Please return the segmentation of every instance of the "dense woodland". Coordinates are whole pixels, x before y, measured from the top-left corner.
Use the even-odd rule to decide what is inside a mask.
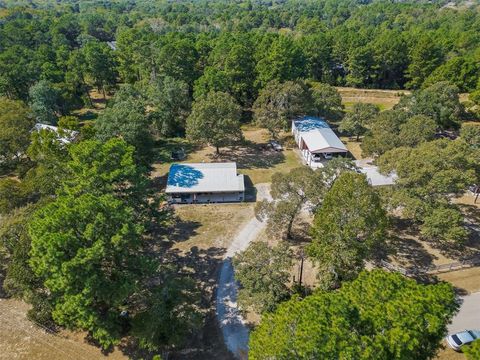
[[[267,221],[270,236],[289,241],[301,209],[308,208],[314,219],[305,253],[318,267],[318,289],[310,296],[310,289],[291,287],[289,281],[292,253],[284,241],[274,248],[258,242],[234,259],[237,279],[242,285],[239,300],[244,310],[252,309],[266,318],[252,334],[251,359],[311,359],[334,353],[339,358],[366,359],[431,359],[436,353],[448,322],[457,309],[453,288],[447,284],[424,286],[401,276],[380,271],[364,272],[365,262],[373,260],[389,233],[389,210],[401,208],[404,216],[425,237],[440,243],[461,245],[469,235],[461,210],[450,200],[480,181],[480,37],[480,8],[463,2],[447,7],[445,1],[292,0],[278,1],[73,1],[24,1],[0,0],[0,273],[5,293],[33,304],[28,318],[45,326],[87,331],[89,339],[105,350],[121,344],[137,357],[167,356],[199,340],[197,334],[205,319],[197,287],[179,260],[162,250],[175,223],[175,216],[150,178],[151,164],[156,161],[161,140],[181,136],[196,144],[210,144],[219,154],[223,147],[243,142],[241,123],[250,122],[267,129],[275,140],[294,117],[308,114],[324,117],[345,134],[362,141],[362,152],[375,158],[382,172],[397,171],[397,185],[381,193],[373,189],[348,161],[334,161],[318,172],[306,167],[272,177],[272,201],[258,202],[255,215]],[[356,104],[346,112],[336,86],[410,90],[391,111],[369,104]],[[103,98],[107,108],[92,114],[93,92]],[[60,133],[32,130],[35,123],[57,125]],[[74,131],[80,134],[72,144],[58,140]],[[417,325],[407,321],[428,314],[429,320]],[[289,327],[301,315],[297,333]],[[327,345],[321,334],[336,334]],[[460,102],[460,93],[469,93],[468,102]],[[318,337],[298,337],[313,331]],[[378,288],[390,289],[379,295]]]

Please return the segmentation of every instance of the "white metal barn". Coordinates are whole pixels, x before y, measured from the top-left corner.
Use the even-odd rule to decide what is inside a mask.
[[[348,151],[346,147],[325,121],[317,117],[313,117],[307,116],[292,122],[292,132],[303,157],[308,165],[313,168],[321,167],[321,161],[325,159],[330,159],[334,153],[346,154]]]
[[[245,193],[244,176],[237,173],[236,163],[231,162],[227,163],[184,163],[171,165],[168,177],[166,191],[170,203],[209,203],[232,202],[239,202],[244,201]]]

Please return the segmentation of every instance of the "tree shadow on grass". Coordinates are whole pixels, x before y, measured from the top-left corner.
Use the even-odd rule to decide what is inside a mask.
[[[279,152],[271,150],[266,144],[259,144],[248,142],[245,145],[225,148],[221,149],[221,154],[209,154],[208,156],[210,161],[221,162],[236,162],[239,169],[268,169],[285,161],[285,156],[282,151]]]
[[[154,162],[168,163],[176,161],[172,158],[172,152],[177,151],[183,149],[187,156],[192,152],[198,150],[198,146],[190,142],[183,138],[169,138],[157,140],[155,144],[154,157]]]
[[[189,240],[192,236],[198,235],[197,230],[202,224],[197,221],[186,221],[181,219],[177,217],[175,220],[175,226],[171,228],[167,236],[169,241],[173,243],[183,242]]]
[[[419,232],[415,224],[411,221],[394,217],[390,219],[393,231],[389,235],[386,242],[387,248],[387,255],[393,256],[400,264],[400,265],[409,269],[424,268],[432,265],[437,258],[427,251],[417,239]]]

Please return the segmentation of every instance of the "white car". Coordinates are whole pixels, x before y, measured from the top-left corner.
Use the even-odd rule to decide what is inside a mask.
[[[446,340],[450,347],[457,351],[460,351],[462,346],[467,345],[476,340],[480,338],[480,330],[466,330],[461,332],[460,332],[450,335],[446,337]]]
[[[272,140],[269,142],[271,147],[276,151],[282,151],[283,149],[280,143],[274,140]]]
[[[333,157],[332,153],[323,153],[324,158],[327,160],[329,160],[333,158]]]

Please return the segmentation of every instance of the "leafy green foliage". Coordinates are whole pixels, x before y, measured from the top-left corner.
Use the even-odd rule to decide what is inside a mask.
[[[147,94],[147,100],[152,108],[148,115],[152,120],[152,122],[158,133],[164,136],[182,135],[185,132],[186,120],[190,112],[191,102],[188,84],[182,81],[178,81],[171,77],[166,77],[159,79],[153,84],[148,87]]]
[[[446,283],[431,285],[422,285],[399,274],[375,270],[369,272],[363,271],[356,280],[344,284],[337,292],[318,292],[301,300],[295,298],[280,305],[274,313],[264,315],[260,325],[251,333],[249,347],[249,358],[256,360],[261,359],[310,359],[314,358],[363,359],[413,359],[426,360],[434,357],[447,330],[447,325],[458,308],[452,286]]]
[[[379,110],[378,106],[373,104],[359,103],[355,103],[351,111],[347,113],[340,123],[339,128],[340,131],[348,133],[349,135],[356,136],[358,141],[360,136],[364,134],[367,130],[367,127],[378,114]]]
[[[108,88],[113,86],[116,82],[116,73],[115,60],[111,49],[104,43],[94,40],[90,40],[81,49],[81,54],[83,57],[82,63],[84,64],[84,73],[86,76],[86,80],[90,85],[94,86],[105,95]]]
[[[202,314],[198,311],[199,299],[199,293],[195,287],[196,283],[192,279],[186,278],[180,278],[175,274],[168,270],[162,269],[165,273],[165,280],[162,287],[156,287],[146,294],[142,294],[145,298],[144,302],[145,306],[135,314],[132,320],[132,335],[138,340],[140,347],[149,350],[170,349],[184,345],[185,341],[201,326]]]
[[[34,125],[34,121],[30,114],[29,109],[20,102],[9,100],[4,98],[0,98],[0,167],[8,169],[18,164],[25,153],[30,143],[30,133]]]
[[[34,211],[37,207],[30,205],[25,207],[16,209],[3,218],[0,228],[0,246],[6,249],[7,254],[5,274],[5,279],[3,285],[4,290],[11,296],[24,299],[30,302],[42,288],[42,284],[33,272],[29,265],[29,254],[31,246],[30,236],[28,234],[28,224]],[[36,312],[38,310],[33,303],[34,308],[32,312]],[[52,320],[47,316],[47,321]]]
[[[480,358],[480,340],[476,340],[471,344],[462,348],[462,352],[465,354],[467,359],[470,360],[476,360]]]
[[[476,123],[463,123],[460,132],[460,136],[468,143],[472,146],[477,148],[480,147],[480,124]]]
[[[254,104],[253,109],[255,122],[260,126],[266,128],[274,139],[281,130],[287,130],[290,121],[295,118],[302,115],[306,115],[312,107],[312,100],[310,91],[304,82],[300,81],[289,81],[281,83],[274,81],[267,84],[265,88],[261,90],[257,99]]]
[[[340,95],[336,88],[330,85],[326,84],[319,83],[315,84],[311,87],[311,94],[313,106],[313,113],[317,116],[324,118],[330,121],[334,121],[340,119],[343,115],[343,109],[342,100]]]
[[[220,92],[212,92],[206,96],[196,100],[193,104],[191,113],[187,120],[187,125],[186,132],[188,138],[194,141],[206,143],[216,147],[217,153],[219,153],[219,148],[224,146],[231,145],[242,139],[242,133],[240,127],[241,109],[232,96],[226,93]]]
[[[7,214],[16,208],[22,205],[25,201],[23,194],[23,190],[19,181],[14,179],[8,178],[2,178],[0,181],[0,214]]]
[[[393,206],[402,206],[402,212],[404,217],[412,219],[420,223],[422,232],[426,236],[432,236],[438,241],[458,241],[466,236],[458,208],[450,203],[451,196],[459,195],[463,193],[467,187],[478,182],[479,171],[477,157],[477,152],[460,138],[454,141],[443,139],[424,143],[415,148],[403,147],[389,151],[379,158],[378,163],[382,172],[389,172],[395,170],[398,176],[395,186],[395,195],[389,199]]]
[[[141,255],[142,242],[141,238],[142,226],[136,223],[131,209],[125,206],[123,202],[108,194],[97,196],[87,193],[75,197],[69,196],[61,196],[37,212],[30,224],[29,231],[32,241],[30,263],[36,275],[40,277],[51,294],[53,309],[52,316],[57,323],[73,329],[78,328],[88,330],[97,341],[105,348],[117,343],[121,332],[121,321],[120,314],[126,302],[138,289],[140,279],[148,272],[151,266],[145,257]]]
[[[409,88],[417,89],[420,88],[424,81],[441,62],[442,60],[441,48],[435,42],[430,35],[425,35],[420,37],[410,52],[410,63],[407,68],[406,75],[409,80],[406,85]]]
[[[386,152],[386,151],[394,149],[402,145],[398,135],[400,132],[400,128],[407,120],[407,115],[405,112],[397,110],[388,110],[383,112],[382,112],[370,122],[370,128],[362,143],[361,147],[366,155],[380,155]]]
[[[57,104],[59,100],[59,96],[58,91],[47,82],[49,81],[41,80],[29,89],[30,107],[34,115],[38,122],[46,124],[57,124],[57,116],[59,109]]]
[[[266,50],[266,54],[262,54],[257,50],[256,57],[261,57],[256,64],[257,80],[257,84],[261,87],[265,87],[269,82],[274,81],[282,82],[297,79],[303,77],[305,65],[305,58],[300,48],[291,36],[276,36],[271,41]]]
[[[253,45],[250,39],[242,33],[226,33],[219,37],[209,55],[203,75],[195,82],[195,97],[203,96],[212,91],[219,91],[226,92],[233,96],[237,102],[243,105],[251,105],[253,101],[255,93],[253,84],[255,77],[254,70]]]
[[[399,130],[399,143],[403,146],[407,146],[414,147],[420,144],[434,139],[435,133],[436,135],[437,126],[435,122],[432,118],[422,115],[417,115],[408,119],[404,124],[400,125]]]
[[[438,82],[422,90],[415,91],[410,95],[402,97],[400,101],[395,107],[395,109],[401,109],[412,115],[424,115],[432,118],[436,123],[439,128],[444,129],[455,128],[459,127],[459,122],[464,110],[462,105],[459,100],[459,91],[458,87],[443,81],[444,82]]]
[[[136,150],[136,158],[143,164],[148,164],[152,155],[153,139],[150,130],[150,121],[145,112],[145,108],[142,100],[136,91],[127,86],[119,91],[112,100],[112,104],[104,110],[95,123],[96,131],[96,138],[102,141],[105,141],[111,138],[118,137],[122,138],[129,144],[134,146]]]
[[[307,249],[309,255],[318,265],[320,270],[319,277],[322,288],[338,287],[341,281],[354,279],[364,266],[364,261],[373,257],[376,250],[381,246],[386,234],[387,218],[379,197],[368,183],[364,175],[353,172],[344,172],[335,179],[331,188],[327,193],[321,206],[315,214],[312,230],[313,241]]]
[[[273,247],[269,247],[265,242],[254,242],[244,251],[236,255],[233,260],[233,264],[235,269],[235,279],[240,282],[241,286],[239,290],[238,300],[240,305],[243,310],[253,310],[259,313],[269,311],[273,311],[278,304],[289,297],[290,291],[287,285],[290,279],[290,272],[293,260],[293,254],[287,243],[281,243]]]

